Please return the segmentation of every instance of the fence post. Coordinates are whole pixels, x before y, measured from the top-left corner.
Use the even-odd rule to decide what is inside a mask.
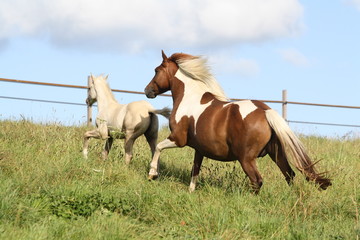
[[[87,125],[88,127],[92,125],[92,106],[87,105]],[[91,76],[88,76],[88,96],[89,94],[91,82]]]
[[[287,90],[283,90],[282,93],[282,116],[285,120],[286,122],[287,120]]]

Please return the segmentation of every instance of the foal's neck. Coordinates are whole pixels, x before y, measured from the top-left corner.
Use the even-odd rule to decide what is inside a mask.
[[[99,85],[96,89],[97,93],[98,111],[105,109],[111,104],[119,104],[116,100],[111,90],[108,86],[104,85]]]

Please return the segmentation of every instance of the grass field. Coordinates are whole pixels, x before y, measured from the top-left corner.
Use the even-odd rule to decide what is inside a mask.
[[[268,157],[259,159],[258,164],[264,180],[264,184],[259,195],[253,195],[248,186],[248,181],[238,163],[222,163],[205,159],[196,191],[190,194],[188,188],[192,164],[193,150],[189,148],[165,150],[161,157],[160,179],[151,182],[147,181],[147,176],[150,159],[150,151],[143,137],[138,140],[134,148],[134,157],[130,166],[125,166],[123,158],[123,142],[119,140],[115,142],[108,161],[102,161],[100,157],[103,141],[91,140],[89,159],[84,161],[81,154],[82,138],[85,127],[66,127],[53,124],[36,124],[26,121],[0,121],[0,239],[261,239],[359,239],[360,231],[359,206],[360,198],[360,139],[330,139],[315,137],[307,137],[301,138],[315,160],[321,160],[319,164],[320,170],[328,171],[334,185],[325,191],[318,191],[314,185],[305,181],[298,171],[294,186],[288,187],[280,171]],[[160,133],[159,141],[167,137],[168,131],[164,128]]]

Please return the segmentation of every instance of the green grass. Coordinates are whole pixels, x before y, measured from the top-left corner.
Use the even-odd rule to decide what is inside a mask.
[[[129,167],[124,164],[123,142],[119,140],[115,142],[108,161],[102,161],[100,155],[103,142],[94,139],[90,143],[90,152],[88,161],[82,158],[82,136],[86,127],[66,127],[53,124],[36,124],[26,121],[0,121],[0,239],[202,239],[359,239],[360,231],[359,215],[360,157],[360,139],[329,139],[317,137],[301,137],[314,160],[320,160],[319,169],[328,171],[334,185],[325,191],[318,191],[314,185],[305,181],[298,171],[294,185],[289,187],[273,162],[267,157],[258,160],[258,164],[265,182],[259,195],[253,195],[248,186],[248,181],[238,163],[222,163],[205,159],[196,192],[189,194],[188,189],[192,164],[193,150],[189,148],[164,150],[161,156],[160,179],[150,182],[146,180],[151,156],[144,137],[138,140],[134,148],[134,158]],[[166,138],[169,131],[162,129],[158,140]]]

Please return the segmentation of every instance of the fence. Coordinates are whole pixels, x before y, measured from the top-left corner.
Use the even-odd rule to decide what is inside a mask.
[[[287,122],[294,123],[308,124],[323,125],[340,126],[349,127],[360,127],[360,125],[347,124],[333,123],[315,122],[307,121],[303,121],[287,120],[287,108],[289,104],[300,105],[314,106],[321,107],[344,108],[355,109],[360,109],[360,106],[333,105],[329,104],[322,104],[301,102],[287,101],[287,91],[283,89],[282,94],[282,100],[259,100],[267,103],[275,103],[282,104],[282,116]],[[30,81],[12,79],[0,78],[0,81],[24,84],[42,85],[47,86],[57,87],[72,88],[85,89],[89,89],[89,76],[88,79],[88,86],[84,86],[63,84],[50,83]],[[14,97],[6,96],[0,96],[0,98],[17,100],[32,101],[60,104],[66,104],[83,106],[87,106],[87,124],[91,126],[92,120],[92,108],[86,104],[66,102],[55,101],[35,99],[23,98]],[[139,94],[143,95],[145,93],[143,92],[113,89],[111,90],[114,92],[118,92],[132,94]],[[231,98],[232,101],[246,100],[244,99]],[[170,97],[170,94],[161,94],[160,96]]]

